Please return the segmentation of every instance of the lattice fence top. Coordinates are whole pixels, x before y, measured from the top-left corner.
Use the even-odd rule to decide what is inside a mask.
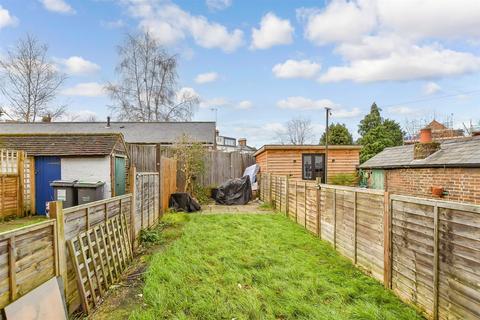
[[[0,149],[0,174],[17,174],[18,172],[18,162],[19,154],[21,151],[5,149]]]

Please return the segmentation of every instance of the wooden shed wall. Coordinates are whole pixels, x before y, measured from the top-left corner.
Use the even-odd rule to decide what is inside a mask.
[[[257,163],[259,164],[263,173],[270,173],[276,175],[291,175],[289,177],[301,179],[302,177],[302,154],[324,154],[324,150],[312,149],[306,149],[298,150],[289,149],[273,150],[269,149],[256,156]],[[340,173],[356,173],[356,166],[359,165],[359,149],[339,149],[341,150],[329,149],[328,174],[328,179]]]

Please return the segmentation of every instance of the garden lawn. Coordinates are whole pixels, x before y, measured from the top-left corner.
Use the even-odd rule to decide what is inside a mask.
[[[365,275],[354,267],[351,262],[337,254],[331,247],[281,215],[191,215],[183,230],[183,235],[165,251],[154,256],[148,271],[144,291],[145,307],[134,311],[130,317],[134,319],[407,319],[423,319],[414,309],[404,304],[378,282]]]

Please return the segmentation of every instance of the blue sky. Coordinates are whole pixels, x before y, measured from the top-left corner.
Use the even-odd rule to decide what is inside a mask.
[[[251,145],[277,142],[277,132],[283,132],[286,120],[300,116],[312,120],[317,140],[324,127],[324,106],[333,107],[332,121],[345,123],[355,133],[359,122],[374,100],[382,109],[385,117],[393,118],[404,124],[406,119],[430,119],[435,115],[440,121],[450,117],[458,128],[464,122],[480,120],[480,0],[444,0],[339,0],[329,1],[207,0],[185,1],[149,0],[0,0],[0,55],[20,37],[29,32],[48,44],[50,57],[69,77],[58,98],[59,102],[68,104],[70,113],[84,117],[93,113],[103,120],[109,113],[107,106],[111,102],[101,89],[104,82],[116,80],[114,70],[117,60],[116,46],[120,44],[126,32],[148,29],[171,53],[179,55],[179,87],[194,91],[202,100],[194,120],[215,120],[215,114],[210,108],[217,108],[218,126],[222,134],[235,137],[246,137]]]

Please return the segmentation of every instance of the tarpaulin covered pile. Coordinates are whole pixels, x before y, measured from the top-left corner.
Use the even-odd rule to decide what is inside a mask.
[[[224,183],[215,190],[212,195],[217,204],[228,205],[243,205],[248,203],[252,198],[252,192],[250,179],[251,178],[247,175],[241,178],[231,179]]]
[[[178,192],[176,193],[171,194],[169,202],[169,207],[175,211],[194,212],[201,210],[201,206],[200,205],[191,195],[187,193]]]

